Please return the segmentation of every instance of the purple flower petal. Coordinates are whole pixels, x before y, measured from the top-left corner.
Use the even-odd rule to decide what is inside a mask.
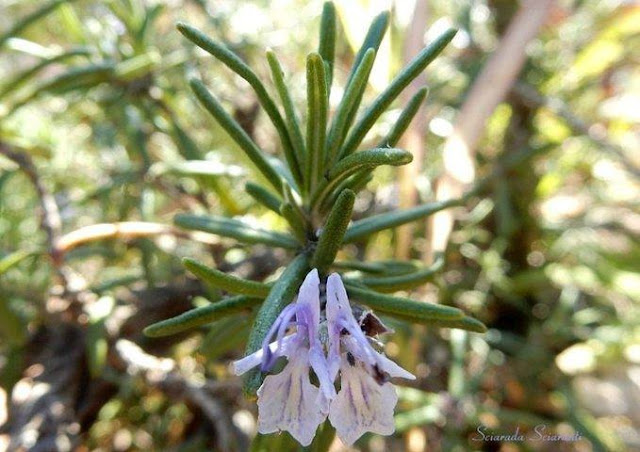
[[[308,350],[302,347],[292,354],[288,363],[280,374],[267,376],[258,391],[258,431],[263,434],[286,430],[303,446],[309,445],[312,441],[318,426],[326,417],[317,401],[321,391],[310,383],[309,378]]]
[[[415,380],[415,376],[382,354],[376,351],[369,345],[368,346],[370,353],[364,354],[360,343],[352,336],[343,338],[343,344],[346,350],[350,352],[358,360],[365,362],[371,366],[377,366],[380,371],[387,373],[391,377],[396,377],[411,380]]]
[[[329,276],[327,283],[327,301],[326,312],[329,334],[329,355],[328,360],[331,377],[335,377],[340,364],[340,344],[346,347],[349,352],[357,359],[367,364],[371,373],[374,367],[379,371],[388,373],[392,377],[399,377],[409,379],[415,379],[415,377],[382,354],[376,351],[371,345],[354,316],[350,307],[347,294],[339,275],[335,273]]]
[[[282,353],[279,349],[285,334],[290,324],[291,319],[296,315],[297,305],[295,304],[290,304],[283,309],[269,330],[263,341],[262,347],[263,353],[263,357],[261,369],[264,372],[268,371],[273,365],[275,361]],[[272,353],[269,342],[273,336],[273,335],[277,333],[276,340],[277,347],[276,353]]]
[[[297,321],[309,327],[315,326],[315,331],[309,331],[309,336],[315,336],[317,331],[317,326],[319,323],[320,310],[319,299],[319,285],[320,283],[317,269],[313,269],[308,273],[299,290],[298,296],[296,304],[298,309],[297,314]]]
[[[329,405],[331,401],[336,395],[335,387],[333,383],[334,379],[330,377],[326,359],[323,352],[322,348],[312,348],[309,352],[309,362],[318,379],[320,387],[320,391],[318,403],[323,413],[327,414],[329,410]]]
[[[340,439],[347,445],[351,445],[366,432],[372,432],[384,435],[388,435],[394,432],[393,412],[398,399],[394,387],[389,382],[381,385],[372,377],[362,364],[357,362],[352,365],[347,358],[346,353],[341,356],[341,388],[336,397],[331,404],[329,414],[329,420],[335,428]]]
[[[262,348],[257,351],[239,360],[234,361],[232,364],[232,372],[236,375],[241,375],[245,373],[249,370],[259,365],[263,362],[263,358],[264,352]],[[269,349],[271,353],[277,353],[283,355],[287,355],[287,349],[294,341],[296,338],[295,334],[283,338],[279,345],[277,341],[275,341],[269,344]]]

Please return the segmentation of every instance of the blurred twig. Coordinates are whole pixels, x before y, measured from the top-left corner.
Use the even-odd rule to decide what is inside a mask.
[[[506,96],[520,71],[526,58],[525,50],[528,43],[535,37],[547,18],[555,0],[526,0],[521,6],[509,25],[498,47],[475,80],[461,109],[451,135],[444,145],[443,156],[445,172],[437,184],[436,195],[438,200],[458,197],[475,178],[474,152],[475,148],[485,129],[486,122],[495,108]],[[438,213],[432,218],[430,248],[425,260],[430,261],[432,252],[445,250],[453,225],[454,212],[447,210]]]
[[[40,179],[38,172],[31,158],[27,153],[19,151],[6,142],[0,141],[0,153],[17,164],[30,180],[36,190],[38,199],[40,206],[40,222],[42,230],[46,233],[47,239],[47,248],[53,264],[59,277],[65,288],[68,284],[67,278],[62,269],[62,259],[55,245],[61,232],[61,219],[57,204],[53,195],[49,192]]]
[[[164,235],[170,235],[180,238],[186,238],[211,245],[216,245],[220,242],[214,235],[201,232],[194,232],[188,233],[168,225],[158,223],[138,221],[131,221],[127,222],[104,223],[86,226],[61,236],[55,243],[56,252],[62,257],[75,248],[96,241],[111,239],[122,239],[147,238]]]

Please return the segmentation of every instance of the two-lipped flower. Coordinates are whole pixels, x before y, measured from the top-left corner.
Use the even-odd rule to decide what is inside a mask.
[[[393,414],[397,399],[395,388],[388,380],[393,377],[415,379],[413,375],[393,362],[374,347],[376,333],[386,329],[371,313],[369,321],[357,321],[350,305],[345,288],[339,275],[335,273],[329,276],[326,283],[326,304],[321,312],[321,287],[318,272],[314,269],[306,277],[299,290],[297,300],[282,311],[265,338],[262,349],[233,363],[234,371],[238,376],[259,365],[263,372],[271,371],[279,357],[286,357],[287,363],[279,373],[267,375],[258,391],[258,431],[264,434],[287,430],[303,446],[311,444],[318,427],[327,417],[344,443],[351,446],[365,431],[388,435],[394,432]],[[375,328],[365,328],[372,322],[379,326]],[[315,377],[312,384],[311,369]],[[337,392],[335,383],[339,383]]]

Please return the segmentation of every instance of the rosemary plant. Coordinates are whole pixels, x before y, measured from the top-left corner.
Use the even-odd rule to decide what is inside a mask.
[[[483,332],[484,325],[453,307],[426,303],[386,294],[414,288],[425,283],[444,265],[440,255],[431,267],[421,268],[396,262],[336,262],[336,256],[343,245],[361,240],[375,233],[420,219],[461,202],[457,200],[420,205],[411,209],[386,213],[352,221],[352,212],[357,193],[365,187],[375,169],[382,165],[401,166],[412,161],[412,153],[395,147],[427,96],[426,87],[419,90],[409,101],[387,135],[375,148],[362,147],[363,141],[376,122],[405,89],[450,42],[457,31],[449,29],[427,45],[391,82],[387,88],[364,110],[360,106],[375,57],[389,23],[389,14],[385,12],[374,19],[350,71],[341,101],[334,112],[330,115],[329,101],[335,64],[336,16],[334,5],[328,1],[323,8],[318,51],[308,55],[306,63],[307,91],[306,122],[304,126],[298,114],[279,61],[274,52],[267,51],[266,58],[281,107],[255,72],[232,51],[188,24],[180,23],[177,28],[186,38],[209,53],[249,83],[279,136],[282,159],[278,161],[264,152],[226,111],[201,80],[194,79],[189,82],[197,99],[247,155],[268,185],[247,182],[245,191],[259,203],[281,215],[289,225],[289,233],[260,229],[233,218],[210,215],[179,214],[175,218],[176,226],[233,238],[241,242],[283,248],[291,252],[291,259],[279,278],[271,284],[245,280],[225,273],[189,258],[183,259],[186,268],[207,283],[235,295],[149,326],[144,332],[149,336],[164,336],[206,324],[232,314],[256,308],[257,312],[247,345],[247,359],[258,353],[270,354],[269,341],[276,325],[281,324],[280,341],[288,324],[283,312],[290,308],[300,289],[296,311],[298,333],[319,326],[299,319],[305,312],[318,314],[319,309],[313,307],[314,293],[332,270],[357,269],[366,277],[328,279],[337,292],[346,289],[352,299],[380,313],[409,322]],[[265,381],[265,372],[253,368],[246,373],[246,394],[253,395]],[[343,298],[337,297],[336,306],[345,306]],[[300,288],[303,280],[315,289]],[[310,442],[302,438],[292,432],[301,443]],[[326,321],[331,317],[327,306]],[[348,442],[354,439],[345,433]]]

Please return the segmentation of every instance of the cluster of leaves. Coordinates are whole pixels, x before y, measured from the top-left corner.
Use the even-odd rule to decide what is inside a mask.
[[[323,8],[318,52],[307,55],[307,94],[306,131],[304,135],[279,62],[274,52],[266,52],[272,77],[285,111],[284,119],[264,85],[254,71],[224,45],[210,39],[198,30],[186,24],[179,24],[178,28],[183,35],[216,58],[249,83],[278,133],[284,160],[276,162],[258,147],[199,80],[193,79],[190,84],[199,101],[247,155],[271,186],[273,191],[250,181],[245,189],[258,202],[282,216],[290,226],[290,235],[256,228],[240,221],[218,216],[177,215],[174,222],[181,227],[225,236],[249,243],[260,243],[295,250],[297,255],[272,285],[243,280],[189,259],[184,260],[188,269],[213,286],[238,295],[150,326],[144,331],[151,336],[171,334],[209,322],[252,306],[261,305],[249,337],[247,354],[256,351],[281,310],[292,301],[304,275],[312,268],[317,268],[324,276],[333,264],[342,245],[360,240],[373,233],[413,221],[450,206],[451,202],[421,205],[409,210],[391,212],[361,219],[350,225],[356,194],[371,178],[372,171],[382,165],[398,166],[412,162],[412,153],[394,147],[417,112],[427,93],[426,88],[419,90],[407,104],[396,122],[377,148],[358,150],[366,135],[385,110],[443,49],[455,34],[455,30],[446,30],[415,57],[358,118],[358,112],[377,51],[388,27],[389,13],[383,13],[375,18],[356,57],[340,102],[334,114],[329,119],[329,97],[332,85],[336,35],[336,16],[334,4],[327,2]],[[456,308],[414,301],[378,293],[414,288],[431,279],[437,268],[405,266],[406,270],[392,276],[388,270],[381,276],[350,279],[347,286],[352,297],[382,313],[409,321],[483,332],[485,327]],[[263,378],[256,372],[248,379],[247,392],[254,393]],[[401,262],[373,262],[358,266],[401,266]],[[355,266],[355,262],[342,262],[343,266]]]

